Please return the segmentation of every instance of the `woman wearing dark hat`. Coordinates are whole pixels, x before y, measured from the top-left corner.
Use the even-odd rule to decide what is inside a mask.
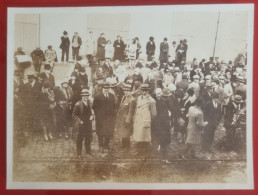
[[[187,130],[186,147],[183,153],[182,154],[182,158],[185,159],[186,159],[186,154],[187,156],[190,151],[190,157],[192,158],[196,158],[195,153],[195,149],[200,143],[201,145],[201,137],[203,128],[208,124],[208,122],[204,122],[203,115],[203,113],[201,109],[202,101],[201,99],[197,99],[195,102],[195,105],[189,108],[188,115],[189,121],[187,126]]]
[[[55,96],[53,91],[51,88],[51,84],[48,82],[44,82],[43,86],[42,87],[42,94],[40,95],[40,99],[39,101],[40,109],[39,109],[41,125],[43,129],[44,136],[44,140],[47,141],[50,139],[51,140],[53,139],[52,132],[54,131],[55,123],[55,106],[56,108]]]
[[[125,151],[129,151],[130,147],[130,136],[132,135],[133,131],[133,118],[135,111],[136,103],[135,99],[132,95],[131,92],[131,88],[132,88],[131,84],[124,84],[122,87],[125,95],[122,98],[122,100],[117,113],[116,121],[117,121],[116,125],[118,134],[122,140],[122,147]]]
[[[155,48],[156,50],[154,39],[152,36],[149,38],[149,42],[148,40],[146,47],[147,61],[151,61],[152,60],[152,56],[156,55],[155,54]]]
[[[79,76],[78,74],[77,78],[81,86],[81,89],[87,88],[88,90],[88,75],[86,73],[85,67],[81,67],[79,71]]]
[[[72,125],[71,126],[72,122],[72,110],[73,96],[73,92],[72,88],[68,85],[68,81],[65,79],[66,80],[62,81],[60,91],[58,98],[57,105],[58,105],[57,108],[59,108],[59,113],[57,116],[57,118],[59,118],[59,127],[61,127],[57,130],[61,131],[59,133],[59,137],[61,137],[63,133],[66,139],[68,139],[68,135],[69,129]]]
[[[60,49],[62,49],[62,54],[61,61],[64,62],[64,57],[66,54],[66,62],[68,62],[69,58],[69,53],[70,41],[68,36],[66,35],[68,35],[67,31],[64,31],[63,33],[63,37],[62,35],[61,40]]]

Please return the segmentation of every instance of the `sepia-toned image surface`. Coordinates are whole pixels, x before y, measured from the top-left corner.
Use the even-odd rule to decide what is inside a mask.
[[[252,88],[253,6],[249,4],[236,5],[156,6],[112,7],[42,8],[8,8],[8,44],[7,149],[7,188],[14,189],[253,189],[252,144]]]

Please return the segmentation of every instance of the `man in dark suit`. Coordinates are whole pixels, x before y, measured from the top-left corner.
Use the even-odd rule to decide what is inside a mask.
[[[36,82],[35,72],[30,71],[27,75],[28,81],[24,86],[22,89],[21,93],[21,97],[23,104],[24,102],[25,114],[25,136],[27,136],[29,131],[30,130],[34,130],[38,129],[39,125],[38,104],[39,99],[41,94],[42,86],[37,80]]]
[[[45,64],[44,67],[45,72],[44,73],[46,76],[44,81],[43,82],[43,83],[47,81],[48,82],[49,82],[52,88],[55,87],[55,80],[54,75],[51,74],[51,65],[49,64]]]
[[[187,46],[182,39],[181,41],[180,39],[180,44],[178,45],[176,50],[177,56],[177,60],[180,65],[182,61],[184,59],[186,59],[186,54]]]
[[[149,41],[147,43],[146,47],[147,61],[151,61],[152,60],[152,56],[156,55],[155,54],[155,50],[156,48],[155,46],[154,37],[151,36],[149,39]]]
[[[104,152],[104,148],[105,149],[109,150],[110,148],[109,143],[114,134],[115,123],[116,113],[116,107],[115,98],[113,94],[109,92],[110,86],[110,84],[106,83],[103,86],[102,93],[98,94],[94,99],[93,104],[93,109],[95,113],[96,117],[96,131],[97,131],[99,147],[102,152]]]
[[[115,43],[113,44],[114,50],[114,60],[118,60],[117,59],[121,61],[123,61],[124,57],[124,53],[125,45],[123,41],[122,41],[120,36],[117,36],[117,40],[113,42]]]
[[[83,157],[81,156],[82,150],[82,144],[84,140],[85,142],[86,154],[91,154],[91,149],[90,145],[92,137],[92,121],[94,118],[94,112],[91,106],[89,99],[89,92],[87,89],[83,89],[81,93],[81,95],[82,99],[78,102],[76,104],[73,110],[73,114],[72,114],[74,121],[74,125],[78,128],[73,128],[76,133],[76,148],[77,156],[79,160]]]
[[[80,35],[79,37],[78,32],[75,32],[73,37],[72,40],[72,54],[73,60],[76,60],[77,62],[79,55],[79,51],[81,44],[82,46],[82,41]]]
[[[113,68],[110,64],[110,63],[109,59],[105,59],[105,62],[102,68],[103,70],[104,78],[111,77],[113,76]]]
[[[66,62],[68,62],[69,57],[69,53],[70,41],[68,36],[66,35],[68,35],[67,31],[64,31],[63,33],[63,37],[62,35],[61,40],[60,49],[62,49],[62,55],[61,60],[63,63],[64,59],[65,54],[66,56]]]
[[[215,132],[216,129],[220,122],[222,115],[222,108],[220,103],[219,102],[219,94],[215,92],[212,95],[212,100],[208,102],[204,105],[203,111],[204,117],[204,121],[207,121],[208,123],[208,124],[205,128],[202,141],[202,145],[203,149],[209,152],[213,143]]]
[[[160,55],[159,59],[160,61],[160,65],[159,69],[164,68],[164,63],[167,63],[168,62],[169,46],[167,42],[167,38],[164,38],[164,40],[160,45]]]

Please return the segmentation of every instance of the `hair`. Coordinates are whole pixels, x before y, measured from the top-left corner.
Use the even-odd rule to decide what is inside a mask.
[[[149,39],[151,41],[155,40],[154,39],[154,37],[150,36]]]
[[[165,37],[164,40],[165,41],[169,40]]]
[[[190,88],[185,92],[187,92],[189,96],[193,96],[194,94],[194,90],[191,88]]]

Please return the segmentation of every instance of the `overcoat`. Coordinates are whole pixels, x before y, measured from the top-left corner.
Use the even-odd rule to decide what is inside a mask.
[[[187,128],[187,136],[186,143],[193,144],[200,144],[201,142],[201,138],[202,132],[204,125],[203,117],[203,113],[200,108],[196,108],[196,106],[191,106],[188,112],[189,120]]]
[[[127,96],[123,96],[120,106],[118,110],[116,121],[117,130],[118,134],[121,138],[126,138],[131,136],[133,132],[133,118],[135,111],[136,103],[135,98],[131,95]]]
[[[70,42],[69,37],[66,37],[62,36],[61,39],[60,49],[64,50],[70,47]]]
[[[114,60],[119,59],[121,61],[124,57],[124,53],[125,45],[123,41],[121,39],[120,42],[117,40],[116,40],[113,45],[114,49]]]
[[[162,42],[160,45],[160,54],[159,59],[160,61],[164,61],[167,62],[168,60],[169,51],[169,47],[168,43]]]
[[[156,107],[156,103],[154,99],[149,95],[148,95],[145,97],[144,98],[141,94],[138,98],[137,103],[136,110],[134,118],[133,137],[133,140],[137,142],[150,142],[151,140],[151,120],[155,118],[157,114]]]
[[[115,98],[113,94],[109,93],[108,94],[108,98],[105,97],[103,93],[100,93],[94,98],[93,105],[92,109],[93,108],[96,118],[96,129],[97,135],[101,136],[112,137],[114,134],[115,123],[116,113],[116,109]]]
[[[155,119],[154,118],[153,126],[154,130],[153,128],[154,135],[158,141],[159,144],[168,144],[171,142],[170,123],[169,110],[169,106],[166,100],[162,98],[158,99],[156,99],[156,103],[157,115]]]
[[[103,37],[99,37],[97,41],[97,52],[96,56],[99,60],[103,61],[105,58],[105,46],[102,45],[105,44],[106,44],[106,39]]]

